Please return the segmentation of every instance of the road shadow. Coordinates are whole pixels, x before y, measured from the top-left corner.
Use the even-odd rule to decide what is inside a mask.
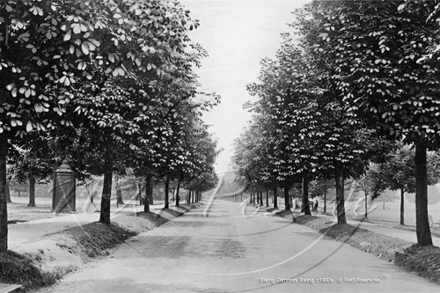
[[[137,249],[144,257],[153,259],[157,258],[166,259],[176,259],[185,257],[190,258],[241,258],[245,257],[246,249],[244,245],[239,241],[226,238],[191,237],[189,236],[155,236],[147,235],[140,241],[135,242],[142,242],[142,250],[139,246]]]

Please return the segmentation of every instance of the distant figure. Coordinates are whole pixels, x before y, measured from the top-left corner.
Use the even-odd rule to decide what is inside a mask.
[[[313,212],[317,212],[318,210],[318,206],[319,202],[316,196],[313,200],[313,206],[312,210]]]
[[[90,194],[89,192],[89,196],[88,200],[85,201],[83,209],[85,213],[93,213],[99,211],[99,210],[95,204],[94,203],[94,199],[97,195],[97,191],[95,190]],[[92,207],[93,205],[93,209]]]
[[[294,209],[300,209],[300,205],[298,204],[298,200],[296,197],[294,200],[294,204],[293,205]]]

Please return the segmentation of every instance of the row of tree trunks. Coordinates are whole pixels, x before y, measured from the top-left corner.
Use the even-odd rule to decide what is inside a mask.
[[[190,193],[189,191],[191,202],[189,203],[196,203],[200,201],[201,199],[201,192],[196,190],[190,190]]]
[[[189,189],[187,194],[186,199],[187,204],[195,203],[201,201],[201,195],[202,193],[200,191],[192,190]]]
[[[255,193],[250,193],[250,203],[252,204],[256,204],[262,206],[263,204],[263,193],[261,192],[257,192]]]
[[[416,144],[415,164],[416,168],[416,232],[419,246],[425,246],[432,245],[432,238],[429,226],[428,214],[427,179],[427,165],[426,161],[427,155],[427,149],[425,145],[420,144]],[[345,210],[344,187],[345,176],[341,166],[336,166],[334,176],[335,176],[336,196],[336,214],[338,224],[347,224]],[[308,192],[309,179],[306,171],[302,179],[302,200],[303,210],[305,215],[311,215],[309,203]],[[255,193],[250,193],[250,203],[263,205],[262,192]],[[292,207],[292,199],[289,195],[289,188],[285,186],[284,191],[285,209],[288,210]],[[404,226],[404,190],[401,190],[400,215],[400,224]],[[277,196],[278,187],[273,189],[273,204],[275,209],[278,209]],[[324,207],[323,211],[327,213],[327,184],[324,188]],[[365,219],[367,217],[368,204],[366,196],[365,201]],[[269,206],[269,193],[266,189],[266,206]]]

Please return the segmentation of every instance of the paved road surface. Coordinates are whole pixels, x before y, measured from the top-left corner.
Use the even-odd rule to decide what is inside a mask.
[[[399,269],[395,266],[371,255],[322,236],[311,229],[281,218],[268,216],[263,212],[255,212],[254,208],[245,209],[237,203],[218,200],[214,202],[207,218],[202,207],[192,211],[147,233],[134,237],[114,251],[107,258],[86,266],[80,271],[67,277],[49,292],[400,292],[439,292],[440,287]],[[358,283],[356,278],[373,282],[371,283]]]

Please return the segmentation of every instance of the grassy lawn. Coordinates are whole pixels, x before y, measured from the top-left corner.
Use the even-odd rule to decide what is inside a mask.
[[[296,223],[307,226],[337,240],[348,244],[358,249],[375,255],[382,259],[392,262],[410,272],[413,272],[437,284],[440,284],[440,248],[435,246],[427,247],[419,247],[415,244],[401,239],[391,237],[346,224],[342,225],[337,225],[327,219],[313,216],[300,216],[296,218]],[[278,215],[290,220],[292,216],[290,212],[283,212]]]

